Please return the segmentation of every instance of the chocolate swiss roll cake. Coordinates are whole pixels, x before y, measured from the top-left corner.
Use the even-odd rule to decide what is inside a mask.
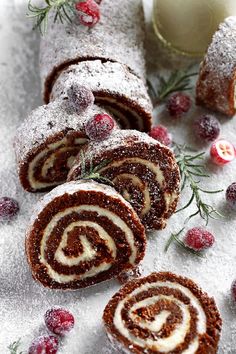
[[[210,297],[197,286],[192,280],[167,272],[153,273],[147,277],[130,281],[117,292],[109,302],[105,309],[103,317],[105,327],[109,337],[115,346],[119,348],[119,352],[142,354],[144,353],[173,354],[216,354],[221,330],[222,321],[214,299]]]
[[[91,90],[95,97],[95,103],[104,107],[110,111],[119,122],[122,128],[135,129],[148,132],[151,128],[152,114],[152,104],[147,92],[144,82],[139,78],[128,70],[126,66],[118,63],[106,62],[104,63],[98,59],[94,61],[85,61],[70,67],[62,73],[56,81],[54,85],[50,99],[53,100],[60,97],[67,98],[67,90],[72,84],[77,83],[83,85]]]
[[[175,211],[179,196],[179,184],[180,180],[179,169],[175,159],[174,155],[170,149],[147,135],[133,130],[117,130],[112,133],[109,138],[101,142],[93,142],[86,144],[83,148],[83,152],[86,160],[82,162],[80,156],[78,155],[68,175],[68,180],[75,180],[81,178],[84,163],[87,171],[91,165],[96,166],[102,161],[106,161],[106,165],[101,168],[99,172],[101,176],[112,182],[117,191],[123,195],[126,200],[130,202],[141,219],[147,230],[156,229],[161,229],[165,227],[167,220],[172,214]]]
[[[68,100],[57,100],[49,104],[42,106],[34,110],[18,129],[14,144],[20,182],[25,190],[32,192],[40,192],[48,190],[66,181],[68,172],[76,156],[83,145],[88,141],[85,132],[85,125],[90,118],[97,114],[106,112],[95,104],[79,114],[75,111]]]
[[[92,181],[81,181],[67,183],[55,188],[40,200],[31,219],[26,238],[26,251],[29,264],[34,278],[46,287],[57,289],[76,289],[86,287],[116,277],[120,272],[135,268],[144,257],[146,242],[145,231],[137,215],[129,203],[111,187]]]
[[[214,35],[211,43],[208,49],[203,62],[200,68],[200,72],[197,84],[196,95],[196,104],[203,105],[212,110],[217,111],[229,116],[233,116],[236,112],[235,88],[236,66],[236,17],[229,17],[220,25],[218,30]]]
[[[45,102],[47,103],[55,80],[65,68],[72,64],[76,64],[82,61],[87,60],[101,59],[103,62],[108,61],[116,61],[126,65],[132,71],[141,78],[145,77],[144,43],[144,18],[142,0],[123,0],[122,2],[110,0],[103,0],[100,5],[101,19],[94,27],[90,28],[81,25],[77,16],[72,19],[72,23],[54,24],[53,17],[49,19],[49,25],[48,30],[42,39],[41,43],[40,58],[42,83],[44,87],[44,94]]]

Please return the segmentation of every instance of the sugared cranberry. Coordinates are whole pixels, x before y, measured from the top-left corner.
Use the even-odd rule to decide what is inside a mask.
[[[167,102],[167,109],[170,115],[173,117],[179,118],[180,117],[185,113],[186,113],[190,110],[191,106],[191,100],[189,96],[185,94],[181,93],[176,93],[170,97]]]
[[[149,134],[150,136],[156,140],[157,140],[163,144],[167,146],[170,146],[172,143],[172,137],[170,133],[168,132],[167,128],[161,125],[157,125],[152,128]]]
[[[231,294],[232,298],[236,303],[236,279],[232,282],[231,289]]]
[[[87,108],[93,105],[94,101],[94,96],[91,90],[83,86],[76,84],[74,84],[70,86],[70,87],[67,91],[68,98],[71,105],[78,114],[80,114],[84,112]]]
[[[208,231],[200,227],[196,227],[189,230],[188,231],[184,239],[184,241],[185,245],[192,249],[196,251],[201,251],[210,247],[214,244],[215,240],[214,236]]]
[[[29,349],[29,350],[28,354],[56,354],[58,350],[58,340],[56,337],[52,336],[40,336],[33,341]]]
[[[227,188],[226,193],[226,199],[228,203],[232,209],[236,210],[236,182],[233,183]]]
[[[63,335],[71,330],[74,326],[74,316],[67,310],[63,308],[53,308],[51,309],[50,309],[46,312],[44,317],[47,328],[52,332],[58,335]]]
[[[79,18],[81,23],[85,26],[91,27],[95,25],[100,19],[100,9],[98,4],[93,0],[87,0],[85,1],[80,1],[75,4],[75,6],[76,10],[80,13]]]
[[[201,117],[194,122],[194,131],[197,136],[204,141],[209,142],[211,142],[217,139],[220,133],[220,124],[219,122],[214,116],[210,115],[202,115]]]
[[[97,114],[88,121],[85,128],[86,133],[88,137],[92,140],[96,140],[98,141],[106,139],[111,133],[115,125],[114,121],[109,115],[105,114]]]
[[[19,205],[17,201],[11,198],[7,197],[3,197],[1,198],[0,199],[0,221],[9,221],[14,217],[15,217],[19,210]]]
[[[235,148],[232,143],[228,142],[227,140],[221,139],[212,144],[211,147],[210,152],[211,158],[214,163],[218,165],[223,165],[228,163],[234,160],[236,155],[235,150]]]

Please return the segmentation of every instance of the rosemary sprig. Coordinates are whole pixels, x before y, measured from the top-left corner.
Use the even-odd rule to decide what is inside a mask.
[[[202,189],[199,178],[208,178],[209,176],[206,172],[205,167],[202,163],[205,153],[195,153],[193,149],[184,145],[174,143],[174,150],[179,168],[182,182],[181,183],[181,191],[188,185],[191,191],[191,196],[188,202],[181,208],[176,211],[176,213],[180,212],[188,208],[194,202],[197,210],[189,216],[187,218],[184,223],[185,224],[192,218],[198,215],[205,221],[206,225],[208,224],[210,218],[213,219],[218,219],[218,217],[225,217],[211,205],[206,203],[202,198],[202,193],[214,194],[224,191],[222,190],[212,190]],[[165,249],[165,253],[169,249],[170,245],[174,242],[187,251],[198,256],[203,257],[202,253],[200,253],[186,246],[184,242],[179,238],[184,229],[183,227],[178,233],[172,233],[166,244]]]
[[[18,352],[19,348],[21,344],[21,340],[20,338],[16,341],[15,341],[8,346],[8,348],[10,352],[10,354],[23,354],[23,352],[22,351]]]
[[[91,159],[90,161],[86,161],[85,155],[83,151],[81,150],[80,154],[81,168],[81,172],[80,179],[89,180],[93,180],[110,185],[110,186],[114,186],[113,182],[107,178],[101,175],[101,170],[108,165],[111,161],[112,160],[105,160],[98,164],[99,165],[93,166]]]
[[[28,3],[28,12],[27,16],[35,19],[35,24],[33,28],[34,29],[38,28],[42,35],[46,33],[48,24],[48,19],[49,13],[54,11],[55,15],[53,20],[55,24],[58,20],[62,23],[67,22],[72,22],[71,17],[75,13],[75,9],[74,5],[77,0],[45,0],[45,7],[40,7],[33,5],[31,0]]]
[[[167,252],[171,244],[174,242],[186,251],[195,255],[202,258],[205,256],[200,252],[196,251],[185,245],[185,243],[181,240],[180,240],[179,236],[180,236],[184,229],[183,227],[178,233],[172,233],[168,241],[167,242],[164,250]]]
[[[199,74],[195,72],[191,73],[188,73],[188,71],[182,70],[177,70],[173,72],[172,72],[168,78],[166,79],[161,76],[159,78],[160,86],[158,91],[157,92],[150,81],[148,81],[148,83],[150,90],[151,95],[154,99],[154,103],[157,104],[161,102],[169,95],[174,92],[187,91],[192,89],[192,86],[190,84],[190,78]]]
[[[219,218],[224,216],[211,205],[204,202],[202,197],[202,193],[213,194],[218,193],[224,190],[207,190],[202,188],[200,182],[199,178],[206,178],[210,176],[206,172],[205,167],[202,163],[205,153],[192,154],[185,150],[189,149],[184,145],[180,145],[175,143],[174,147],[176,158],[180,171],[181,179],[182,181],[181,188],[182,191],[188,183],[191,190],[191,196],[189,200],[186,205],[176,211],[176,213],[180,212],[186,209],[194,202],[196,206],[196,212],[192,213],[186,220],[185,222],[188,221],[195,216],[200,215],[205,221],[207,226],[210,218],[215,219]]]

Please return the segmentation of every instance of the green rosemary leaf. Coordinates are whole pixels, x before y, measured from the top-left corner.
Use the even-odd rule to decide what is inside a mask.
[[[201,177],[210,177],[210,175],[203,173],[196,172],[192,171],[190,171],[191,175]]]
[[[31,18],[35,18],[35,23],[33,29],[38,28],[42,36],[47,32],[49,13],[56,12],[53,20],[55,24],[58,20],[62,23],[67,22],[73,22],[71,17],[75,12],[74,8],[75,0],[45,0],[45,6],[38,7],[32,4],[32,0],[29,0],[28,5],[28,12],[27,17]]]
[[[166,244],[164,251],[167,252],[170,246],[175,239],[175,235],[177,237],[183,232],[184,228],[183,228],[176,234],[174,234],[172,233]]]
[[[10,354],[23,354],[23,352],[22,351],[18,352],[19,348],[21,344],[21,340],[20,338],[16,341],[15,341],[8,346],[8,348],[10,352]]]
[[[109,186],[114,186],[114,184],[111,180],[106,177],[105,177],[100,174],[102,169],[108,165],[111,161],[112,160],[105,160],[95,166],[93,166],[92,157],[90,156],[89,164],[86,163],[85,155],[83,151],[81,149],[80,156],[81,170],[80,179],[89,180],[94,180],[103,183],[111,185]],[[88,171],[87,168],[87,164],[88,166]]]
[[[177,234],[172,233],[166,244],[164,251],[167,252],[171,244],[174,242],[186,251],[199,257],[204,257],[204,255],[200,252],[194,250],[185,245],[185,243],[181,240],[180,240],[179,236],[180,236],[184,229],[183,227]]]
[[[174,213],[176,213],[180,212],[186,209],[191,205],[193,201],[195,196],[194,197],[194,193],[192,193],[190,200],[187,202],[185,206],[179,209]]]
[[[204,193],[209,194],[214,194],[219,193],[225,191],[223,189],[217,190],[205,190],[199,187],[199,190]]]
[[[215,191],[203,189],[201,186],[201,178],[207,178],[211,177],[206,173],[205,167],[200,161],[204,160],[205,154],[204,152],[191,154],[189,150],[193,151],[194,150],[184,145],[180,145],[174,142],[174,149],[178,166],[179,166],[182,183],[181,184],[181,189],[183,191],[187,184],[188,184],[192,192],[190,199],[186,205],[182,208],[176,211],[180,212],[186,209],[194,202],[196,206],[197,210],[188,217],[185,221],[186,224],[189,220],[199,214],[206,222],[207,225],[209,218],[215,218],[215,216],[221,213],[217,214],[215,209],[212,206],[205,203],[202,198],[201,193],[207,193],[212,194],[217,193],[223,190],[215,190]],[[200,177],[197,180],[196,177]]]
[[[174,235],[174,239],[178,245],[186,251],[195,255],[201,258],[203,258],[204,257],[202,253],[196,251],[186,246],[183,241],[182,241],[177,237],[175,236],[177,235]]]
[[[197,75],[199,73],[191,73],[187,74],[186,71],[178,70],[173,72],[169,76],[166,80],[162,77],[160,77],[160,88],[158,92],[157,102],[158,101],[159,102],[163,100],[170,94],[174,92],[180,91],[184,91],[192,89],[190,85],[190,78]]]

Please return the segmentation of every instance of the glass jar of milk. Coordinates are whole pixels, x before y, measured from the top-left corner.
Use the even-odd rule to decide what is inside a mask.
[[[154,29],[159,38],[167,45],[179,52],[186,55],[199,56],[203,55],[211,41],[212,36],[217,29],[219,24],[228,16],[236,15],[236,0],[154,0],[153,17]]]

